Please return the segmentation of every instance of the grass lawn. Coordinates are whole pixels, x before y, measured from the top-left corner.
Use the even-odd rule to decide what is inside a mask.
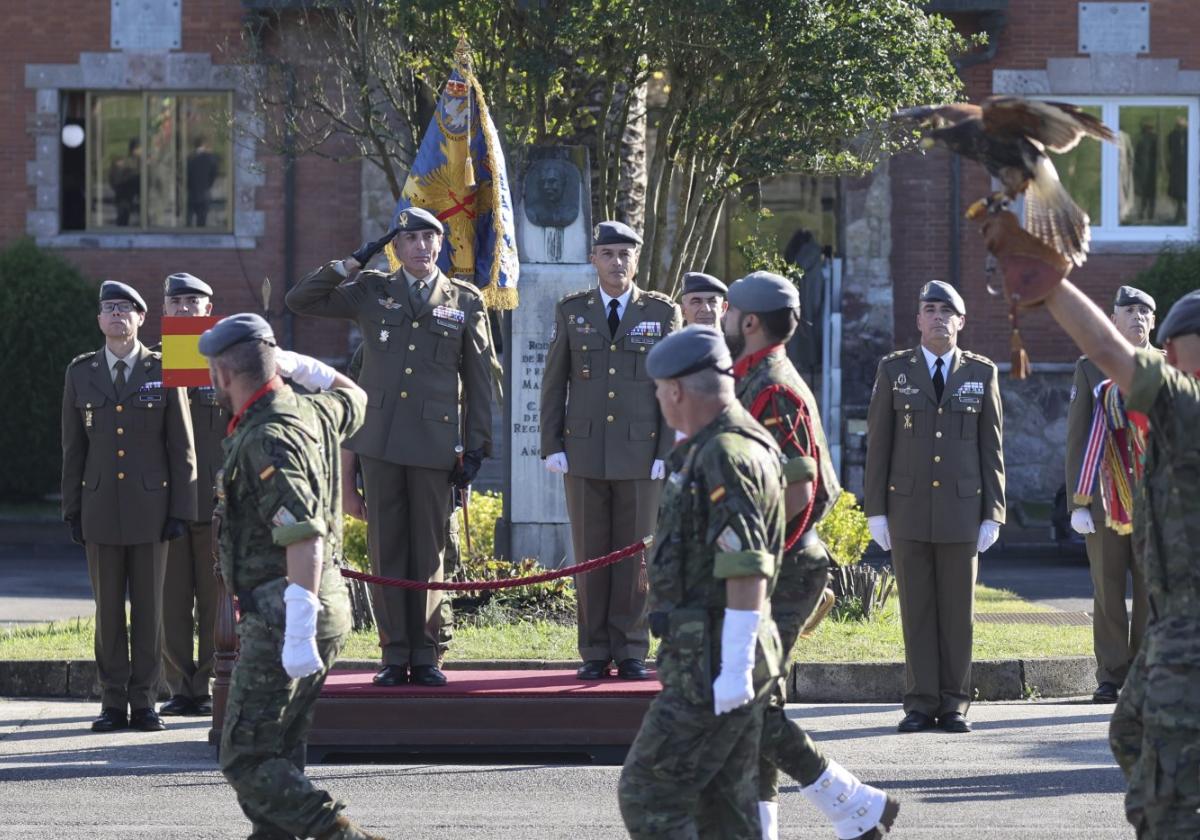
[[[451,658],[455,660],[506,659],[574,660],[577,656],[575,627],[550,621],[521,621],[476,625],[468,621],[456,629]],[[883,613],[869,622],[825,620],[810,639],[800,640],[793,658],[802,661],[902,661],[903,647],[898,608],[894,597]],[[974,655],[976,659],[1028,658],[1092,654],[1091,627],[976,623],[974,633]],[[0,632],[0,659],[90,659],[93,655],[93,624],[89,618]],[[977,586],[976,612],[1038,612],[1044,610],[1006,591]],[[346,659],[375,659],[379,655],[375,632],[353,634],[341,656]]]

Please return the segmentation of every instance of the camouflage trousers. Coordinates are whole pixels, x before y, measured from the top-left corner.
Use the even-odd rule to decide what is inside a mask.
[[[762,836],[757,805],[756,766],[764,700],[757,700],[732,712],[718,716],[713,713],[711,695],[706,705],[691,703],[676,688],[666,687],[653,701],[625,761],[619,784],[619,803],[625,826],[633,840],[697,840],[704,837],[719,840],[758,840]]]
[[[281,664],[282,632],[269,626],[258,613],[245,614],[238,626],[239,656],[231,680],[220,748],[219,766],[236,793],[239,805],[253,825],[251,840],[286,840],[316,836],[330,830],[344,805],[313,785],[304,774],[306,743],[316,701],[326,677],[343,645],[344,637],[317,640],[318,650],[326,666],[322,671],[300,680],[289,679]]]
[[[805,730],[795,721],[788,718],[785,711],[786,690],[785,678],[779,680],[765,707],[761,739],[758,784],[760,801],[777,801],[781,769],[804,786],[814,783],[828,766],[828,759],[821,753]],[[824,547],[818,543],[785,556],[771,600],[771,610],[780,634],[785,671],[803,626],[818,604],[829,579],[828,556]]]
[[[1110,747],[1128,782],[1125,804],[1128,821],[1134,826],[1139,840],[1181,840],[1200,837],[1200,663],[1191,662],[1167,665],[1147,665],[1144,647],[1131,666],[1110,724]]]

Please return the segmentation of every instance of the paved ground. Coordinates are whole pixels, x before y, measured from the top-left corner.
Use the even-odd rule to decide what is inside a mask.
[[[1108,753],[1105,738],[1109,708],[1080,703],[1045,702],[977,705],[971,711],[977,732],[965,737],[931,733],[903,736],[893,732],[899,709],[881,705],[793,707],[793,714],[806,721],[828,753],[867,780],[895,790],[904,803],[893,837],[966,838],[973,840],[1099,840],[1134,836],[1122,817],[1123,778]],[[69,701],[0,700],[0,788],[5,792],[0,836],[38,840],[244,837],[248,828],[215,766],[213,752],[205,742],[207,723],[172,724],[167,733],[94,735],[85,730],[95,704]],[[619,768],[555,763],[507,764],[481,762],[417,765],[376,763],[315,766],[310,775],[350,804],[350,813],[388,837],[510,840],[536,838],[624,838],[615,796]],[[794,786],[783,793],[781,810],[784,838],[827,838],[832,836]]]

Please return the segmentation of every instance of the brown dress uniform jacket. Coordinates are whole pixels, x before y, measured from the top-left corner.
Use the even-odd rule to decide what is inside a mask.
[[[491,451],[490,348],[486,313],[479,290],[469,283],[452,279],[439,272],[420,311],[412,311],[407,280],[401,270],[391,275],[364,269],[348,281],[329,263],[304,278],[287,296],[286,304],[298,314],[357,321],[363,334],[364,356],[360,384],[369,397],[364,427],[347,442],[347,447],[360,455],[393,463],[449,471],[455,464],[454,448],[460,441],[459,378],[465,403],[462,443],[466,450]]]
[[[84,539],[89,542],[112,545],[133,545],[159,542],[167,517],[190,521],[196,518],[197,481],[191,422],[183,389],[162,387],[161,355],[140,346],[123,391],[116,393],[103,349],[76,357],[67,369],[62,406],[63,478],[63,519],[81,517]]]
[[[606,313],[597,288],[566,295],[557,305],[544,372],[540,404],[542,458],[561,451],[566,453],[570,476],[611,480],[648,479],[653,460],[664,460],[674,445],[674,437],[659,411],[653,379],[646,372],[646,356],[659,340],[681,327],[682,317],[678,306],[666,295],[633,287],[615,338],[611,338]]]
[[[977,541],[981,522],[986,518],[1002,524],[1005,520],[1005,489],[1002,443],[1002,410],[996,367],[987,357],[957,349],[939,404],[921,347],[885,355],[879,364],[868,413],[868,443],[864,487],[866,516],[887,515],[892,540],[965,543]]]

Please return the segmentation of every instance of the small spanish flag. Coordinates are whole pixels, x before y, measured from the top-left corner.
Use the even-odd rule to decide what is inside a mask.
[[[162,331],[162,379],[164,387],[194,387],[211,385],[208,363],[198,350],[199,336],[218,322],[219,317],[213,316],[194,317],[163,317],[161,321]]]

